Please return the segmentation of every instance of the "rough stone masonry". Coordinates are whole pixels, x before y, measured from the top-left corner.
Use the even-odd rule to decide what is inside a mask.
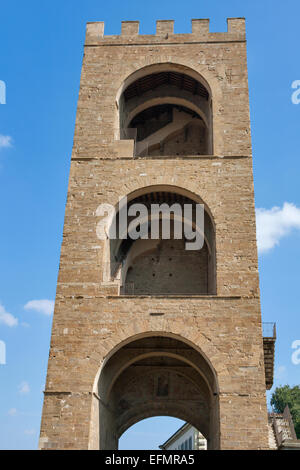
[[[53,325],[40,437],[40,449],[117,449],[119,437],[134,423],[151,416],[169,415],[188,421],[205,435],[210,449],[268,449],[266,389],[257,256],[246,50],[245,23],[244,18],[229,18],[226,33],[210,33],[207,19],[192,20],[192,33],[174,34],[174,21],[157,21],[155,35],[140,35],[138,21],[124,21],[120,35],[105,36],[103,22],[87,23],[87,29],[70,174]],[[126,195],[132,201],[204,204],[206,217],[205,245],[202,253],[186,254],[180,243],[144,240],[129,243],[98,239],[96,229],[100,219],[97,215],[98,206],[105,203],[117,205],[120,197]]]

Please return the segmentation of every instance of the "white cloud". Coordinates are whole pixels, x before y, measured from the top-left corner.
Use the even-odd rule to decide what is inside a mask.
[[[30,387],[28,383],[29,382],[23,381],[19,386],[18,388],[19,394],[23,395],[31,393],[30,392]]]
[[[54,301],[50,300],[32,300],[27,303],[24,307],[25,310],[33,310],[39,313],[41,313],[47,316],[51,316],[54,310]]]
[[[12,327],[17,326],[18,322],[18,319],[11,314],[7,312],[2,304],[0,304],[0,325],[1,323],[7,326]]]
[[[3,148],[13,147],[12,146],[12,138],[11,136],[7,136],[0,134],[0,149]]]
[[[16,416],[17,414],[17,409],[15,408],[11,408],[10,410],[9,408],[8,415],[11,416]]]
[[[259,253],[267,252],[276,246],[282,238],[288,236],[292,230],[300,230],[300,209],[291,203],[285,202],[282,208],[276,207],[269,209],[260,208],[256,209],[257,237],[258,249]]]

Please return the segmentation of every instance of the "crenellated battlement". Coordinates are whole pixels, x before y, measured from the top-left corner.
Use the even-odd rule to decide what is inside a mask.
[[[143,35],[139,34],[140,21],[122,21],[121,31],[121,35],[104,35],[105,26],[104,22],[95,22],[87,23],[86,37],[86,41],[85,45],[89,46],[99,44],[118,44],[135,43],[139,44],[167,42],[171,43],[186,42],[222,42],[245,41],[245,18],[227,18],[227,32],[210,32],[210,19],[191,19],[192,24],[191,33],[174,33],[174,20],[160,20],[156,21],[156,33],[152,35]]]

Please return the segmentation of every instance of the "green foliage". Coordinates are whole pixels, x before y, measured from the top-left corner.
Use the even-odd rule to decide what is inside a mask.
[[[291,388],[289,385],[284,385],[286,386],[277,387],[274,392],[271,399],[271,404],[275,412],[279,413],[283,413],[285,407],[288,405],[292,416],[298,440],[300,437],[300,386],[295,386]]]

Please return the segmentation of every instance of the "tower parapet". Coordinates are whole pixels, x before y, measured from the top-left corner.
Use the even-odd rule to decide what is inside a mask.
[[[174,20],[156,20],[156,34],[139,34],[140,21],[122,21],[121,35],[104,35],[104,30],[105,26],[104,22],[97,22],[87,23],[86,45],[89,46],[100,44],[119,43],[123,41],[127,43],[129,38],[136,43],[140,44],[161,42],[163,40],[173,44],[179,41],[195,43],[200,42],[222,42],[245,41],[246,36],[245,29],[245,18],[227,18],[227,32],[210,32],[210,19],[192,19],[192,29],[191,33],[174,33]]]

